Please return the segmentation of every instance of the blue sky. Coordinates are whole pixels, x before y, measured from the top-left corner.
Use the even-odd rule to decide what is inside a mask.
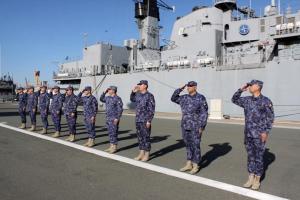
[[[63,61],[66,56],[72,58],[81,57],[81,53],[83,45],[83,34],[88,32],[88,43],[91,44],[101,41],[110,42],[117,45],[122,45],[124,39],[134,38],[138,37],[136,25],[134,21],[134,4],[132,0],[0,0],[0,34],[1,56],[1,74],[9,72],[13,74],[15,81],[19,83],[24,83],[26,76],[29,81],[33,81],[33,71],[36,69],[41,71],[41,79],[51,81],[52,74],[57,68],[55,63]],[[176,6],[176,12],[161,11],[161,25],[164,27],[161,34],[163,38],[169,38],[172,28],[173,23],[177,16],[182,16],[190,12],[195,5],[211,5],[213,0],[164,0],[167,4]],[[252,6],[256,9],[258,14],[271,0],[252,0]],[[281,0],[283,9],[289,4],[295,9],[300,7],[300,0]],[[240,0],[238,5],[248,5],[250,0]]]

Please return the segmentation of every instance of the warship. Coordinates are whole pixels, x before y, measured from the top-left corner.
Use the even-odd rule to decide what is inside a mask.
[[[16,85],[13,80],[12,76],[8,75],[4,75],[0,77],[0,102],[10,101],[14,100],[15,94]]]
[[[261,16],[257,16],[254,10],[250,6],[239,7],[236,0],[215,0],[212,6],[196,6],[186,15],[178,18],[174,23],[170,39],[166,40],[160,38],[160,9],[174,10],[162,0],[135,0],[135,18],[139,34],[139,39],[126,39],[123,46],[118,46],[103,42],[84,47],[82,59],[73,61],[68,61],[60,64],[58,71],[54,73],[53,80],[63,88],[72,85],[78,90],[82,90],[87,85],[94,87],[94,94],[98,99],[102,92],[110,85],[118,86],[118,92],[124,102],[124,107],[128,109],[133,107],[129,98],[131,89],[137,84],[139,80],[145,79],[149,81],[149,89],[154,95],[156,99],[156,112],[179,113],[179,107],[170,102],[170,98],[175,88],[178,88],[190,80],[198,81],[198,91],[206,96],[209,105],[211,118],[220,119],[224,117],[241,117],[244,111],[231,103],[231,98],[234,92],[243,84],[252,79],[259,79],[264,81],[263,93],[273,101],[277,120],[289,120],[300,121],[300,89],[298,88],[300,71],[300,11],[294,13],[289,6],[285,12],[281,12],[278,3],[273,0],[265,7],[264,12]],[[162,39],[166,45],[160,45]]]

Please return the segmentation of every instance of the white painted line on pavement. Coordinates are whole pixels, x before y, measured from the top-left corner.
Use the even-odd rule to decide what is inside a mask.
[[[132,159],[114,154],[110,154],[103,151],[92,148],[85,147],[81,145],[69,142],[59,139],[39,134],[7,125],[0,122],[0,127],[6,128],[12,130],[42,139],[64,145],[69,147],[100,156],[106,158],[114,160],[134,166],[149,170],[155,172],[163,174],[174,177],[192,182],[197,183],[222,190],[233,193],[252,198],[262,200],[286,200],[288,199],[269,194],[256,191],[225,183],[198,176],[192,175],[163,167],[148,163],[145,163],[140,161],[136,161]]]

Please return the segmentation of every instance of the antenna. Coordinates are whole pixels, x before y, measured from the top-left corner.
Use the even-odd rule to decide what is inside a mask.
[[[282,1],[278,0],[278,10],[279,16],[281,13],[281,2]]]

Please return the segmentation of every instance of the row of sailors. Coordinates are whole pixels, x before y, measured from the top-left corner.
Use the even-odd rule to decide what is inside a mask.
[[[71,86],[67,88],[65,96],[60,93],[60,88],[56,86],[47,94],[47,87],[43,86],[36,94],[31,86],[25,93],[23,88],[18,88],[19,111],[22,122],[21,128],[26,128],[26,111],[28,111],[32,125],[30,131],[35,131],[36,127],[36,112],[38,107],[40,111],[43,124],[43,129],[41,134],[46,134],[48,125],[48,112],[50,111],[55,130],[53,137],[59,137],[61,128],[60,121],[61,121],[62,107],[68,124],[70,134],[67,140],[71,142],[75,142],[77,113],[77,106],[81,101],[83,104],[84,121],[89,137],[85,146],[92,147],[95,145],[95,124],[98,108],[97,98],[92,95],[92,87],[87,87],[77,95],[75,95]],[[244,109],[245,117],[245,129],[244,133],[245,137],[244,143],[248,154],[248,167],[249,177],[244,187],[251,188],[257,190],[260,186],[260,178],[264,172],[263,156],[265,151],[265,145],[269,134],[271,130],[274,119],[273,105],[271,100],[261,94],[263,86],[263,82],[258,80],[253,80],[240,88],[232,97],[232,102]],[[183,139],[186,146],[187,160],[185,166],[179,170],[183,172],[189,171],[191,175],[196,173],[200,170],[201,154],[200,144],[202,136],[207,124],[208,114],[208,107],[206,99],[203,95],[197,92],[197,82],[191,81],[183,86],[175,90],[170,101],[180,105],[182,112],[181,126]],[[136,104],[136,128],[139,145],[139,154],[133,159],[145,162],[149,160],[151,145],[150,139],[152,122],[155,112],[155,98],[148,90],[148,80],[141,80],[133,89],[130,95],[130,100]],[[111,86],[100,96],[100,101],[106,104],[106,125],[109,133],[110,147],[104,151],[111,153],[117,152],[118,136],[119,125],[123,110],[123,103],[121,98],[117,94],[117,86]],[[252,96],[241,97],[242,93],[248,89]],[[186,89],[188,94],[180,95]]]

